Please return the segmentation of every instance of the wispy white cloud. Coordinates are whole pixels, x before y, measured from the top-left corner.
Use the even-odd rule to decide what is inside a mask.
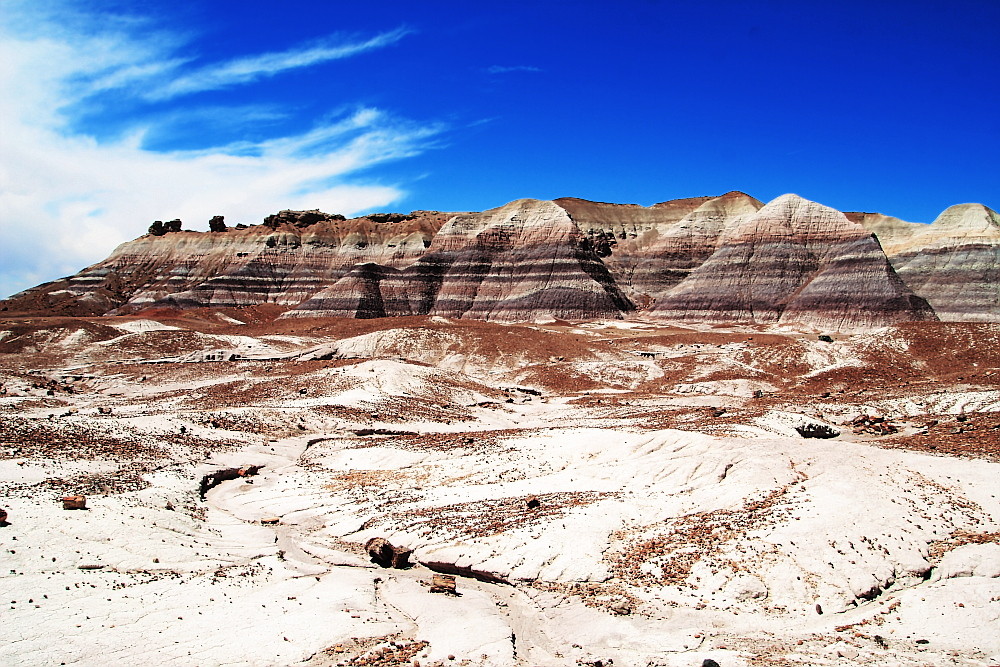
[[[534,66],[522,65],[506,66],[495,65],[488,68],[486,71],[491,74],[499,74],[517,72],[526,72],[535,73],[543,71],[542,69]]]
[[[344,58],[393,44],[411,31],[400,28],[389,32],[382,33],[366,40],[337,43],[332,40],[325,44],[300,47],[281,52],[269,53],[240,58],[208,66],[174,78],[163,86],[147,92],[146,97],[150,99],[164,99],[186,94],[217,89],[250,82],[286,71]]]
[[[376,108],[349,108],[315,121],[311,129],[300,134],[216,145],[208,144],[193,150],[154,151],[148,148],[147,138],[168,131],[172,112],[151,106],[143,120],[130,119],[126,135],[104,141],[76,131],[80,103],[117,87],[161,82],[163,74],[185,66],[176,51],[183,38],[161,40],[159,49],[132,32],[128,21],[119,21],[106,30],[66,28],[71,23],[35,13],[33,3],[7,0],[0,18],[0,89],[17,92],[0,96],[0,274],[0,298],[43,281],[67,275],[106,256],[119,243],[142,234],[153,219],[182,218],[186,228],[205,229],[210,216],[222,213],[229,222],[258,222],[267,214],[283,208],[319,208],[348,215],[392,203],[404,194],[398,186],[362,180],[356,172],[373,165],[418,154],[431,146],[441,126],[412,123]],[[242,67],[230,63],[225,76],[199,78],[197,69],[178,92],[208,85],[234,85],[333,56],[313,49],[244,59]],[[262,123],[269,123],[283,113],[278,107],[258,110]],[[223,118],[232,108],[190,108],[192,118],[217,111]],[[376,48],[376,38],[361,43]],[[386,32],[385,41],[402,37]]]

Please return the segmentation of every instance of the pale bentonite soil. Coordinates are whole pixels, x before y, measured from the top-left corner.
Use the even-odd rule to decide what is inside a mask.
[[[1000,660],[1000,325],[957,323],[908,324],[852,335],[782,329],[664,326],[645,321],[505,325],[420,317],[376,320],[276,319],[280,309],[261,307],[224,311],[150,311],[131,318],[23,318],[0,321],[0,507],[9,515],[0,530],[4,608],[0,664],[543,665],[988,665]],[[374,536],[412,550],[409,569],[383,569],[369,559],[363,545]],[[429,592],[435,572],[456,576],[456,595]],[[86,494],[88,510],[63,510],[62,496]]]

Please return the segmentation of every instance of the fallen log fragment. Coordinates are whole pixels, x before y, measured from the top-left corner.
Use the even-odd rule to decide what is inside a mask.
[[[388,436],[397,435],[417,435],[417,433],[413,431],[388,429],[382,428],[364,428],[351,431],[354,435],[361,436],[384,435]]]
[[[457,594],[456,589],[456,580],[455,576],[435,573],[432,577],[430,592],[432,593]]]
[[[802,438],[813,438],[826,439],[838,437],[840,435],[840,431],[826,424],[812,423],[808,423],[794,427]]]
[[[410,565],[409,560],[412,550],[399,546],[394,546],[384,538],[378,537],[367,540],[365,547],[374,562],[385,568],[391,567],[397,569],[403,569]]]
[[[87,509],[86,504],[86,497],[82,495],[74,495],[70,496],[66,496],[62,498],[63,510],[83,510]]]
[[[248,477],[257,475],[264,466],[255,465],[253,466],[246,466],[239,468],[230,468],[217,471],[206,475],[202,477],[199,493],[201,500],[204,500],[207,492],[224,481],[232,480],[242,477]]]

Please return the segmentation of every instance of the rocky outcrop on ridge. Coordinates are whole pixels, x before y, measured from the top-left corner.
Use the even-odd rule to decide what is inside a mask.
[[[346,220],[345,216],[338,214],[331,214],[320,211],[317,209],[303,211],[287,210],[280,211],[276,214],[270,215],[265,218],[263,224],[272,229],[276,229],[283,225],[291,225],[298,228],[306,228],[319,222],[328,221],[342,221]]]
[[[715,322],[760,323],[795,323],[847,328],[875,326],[894,322],[936,319],[932,309],[909,289],[896,274],[872,233],[835,210],[790,194],[775,199],[754,214],[740,218],[722,234],[717,251],[654,305],[652,314],[661,318]]]
[[[863,220],[863,224],[877,235],[896,272],[911,289],[929,302],[941,319],[956,321],[997,321],[1000,317],[1000,214],[981,204],[962,204],[948,208],[930,225],[914,223]]]

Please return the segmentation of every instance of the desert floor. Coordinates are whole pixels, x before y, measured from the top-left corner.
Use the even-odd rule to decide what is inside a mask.
[[[225,312],[152,312],[130,318],[40,318],[0,320],[0,507],[9,514],[0,532],[0,664],[9,665],[672,665],[1000,665],[1000,324],[911,323],[853,335],[786,329],[668,326],[645,320],[507,325],[428,318],[365,320],[277,320],[265,308]],[[412,550],[408,569],[380,568],[364,550],[374,536]],[[226,479],[201,494],[206,474],[261,465],[257,474]],[[430,592],[434,573],[456,575],[456,594]],[[87,510],[64,510],[61,498],[85,494]]]

